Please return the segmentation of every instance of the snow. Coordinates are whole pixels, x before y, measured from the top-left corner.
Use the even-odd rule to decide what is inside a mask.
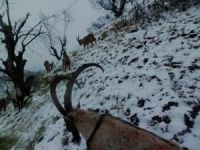
[[[184,12],[177,11],[172,14],[166,13],[164,18],[150,24],[143,28],[139,26],[137,31],[133,32],[133,27],[116,32],[109,30],[114,27],[109,25],[102,31],[97,32],[94,36],[99,37],[103,31],[108,32],[108,36],[103,40],[98,40],[95,45],[83,50],[83,47],[79,47],[75,56],[71,56],[72,70],[85,63],[95,62],[101,64],[105,71],[103,72],[96,68],[90,69],[81,74],[78,80],[81,86],[80,89],[75,86],[73,90],[73,106],[76,107],[79,102],[82,109],[91,109],[95,110],[99,109],[101,113],[108,111],[113,115],[129,122],[137,124],[140,127],[150,131],[164,138],[179,143],[181,146],[186,147],[190,150],[199,150],[200,136],[199,126],[200,124],[200,114],[196,113],[196,117],[192,117],[191,112],[195,110],[192,108],[200,104],[200,99],[199,95],[200,89],[200,70],[191,66],[200,66],[200,47],[199,43],[200,39],[200,22],[199,5],[196,5]],[[16,134],[19,139],[12,150],[25,149],[28,144],[33,143],[34,150],[52,150],[56,149],[61,150],[82,150],[86,149],[85,139],[81,138],[81,144],[77,145],[70,142],[72,135],[65,130],[64,122],[61,115],[53,104],[48,89],[41,89],[34,94],[30,106],[23,109],[19,114],[10,103],[6,112],[0,112],[0,132],[2,136],[5,135]],[[63,104],[63,97],[66,83],[62,82],[57,89],[58,97]],[[184,132],[188,126],[185,120],[186,114],[194,124],[188,132]],[[144,106],[139,106],[139,100],[144,100]],[[189,37],[193,32],[198,35],[194,37]],[[63,145],[63,141],[67,141],[68,138],[69,144]],[[152,118],[162,118],[161,122]],[[53,72],[47,75],[52,76]],[[194,22],[199,19],[199,23]],[[183,37],[183,33],[188,34]],[[45,128],[41,132],[41,127]]]

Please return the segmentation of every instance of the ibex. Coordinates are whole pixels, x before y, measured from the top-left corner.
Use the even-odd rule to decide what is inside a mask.
[[[85,50],[85,47],[89,45],[91,43],[93,46],[93,41],[97,42],[96,41],[96,38],[95,38],[93,33],[89,33],[88,35],[81,39],[80,40],[78,36],[77,38],[77,42],[78,40],[79,45],[83,45],[84,47]]]
[[[68,65],[70,71],[70,59],[66,52],[64,50],[63,54],[63,58],[62,61],[63,65],[63,69],[65,72]]]
[[[7,88],[7,94],[9,99],[12,101],[15,108],[18,107],[19,112],[22,108],[23,102],[23,100],[22,95],[23,97],[22,91],[18,88],[16,88],[10,91],[12,92],[9,92]]]
[[[7,100],[5,98],[1,98],[3,99],[0,99],[0,112],[3,108],[4,111],[6,111],[7,104]]]
[[[146,130],[134,126],[127,122],[121,120],[111,115],[105,114],[100,114],[96,112],[74,108],[72,106],[71,95],[72,97],[72,89],[77,78],[82,71],[89,67],[94,66],[100,68],[103,72],[103,68],[99,65],[94,63],[88,63],[90,64],[85,64],[80,67],[75,71],[69,74],[65,75],[58,75],[51,81],[50,86],[50,91],[52,99],[55,105],[59,111],[64,117],[63,117],[65,121],[67,129],[72,133],[74,142],[80,142],[80,138],[79,131],[87,141],[88,150],[181,150],[181,148],[176,144],[170,141],[164,139]],[[56,87],[59,82],[67,78],[68,82],[66,85],[66,90],[64,96],[64,108],[60,103],[57,96],[56,91]]]
[[[47,59],[44,63],[45,68],[48,74],[53,68],[53,61],[51,64]]]

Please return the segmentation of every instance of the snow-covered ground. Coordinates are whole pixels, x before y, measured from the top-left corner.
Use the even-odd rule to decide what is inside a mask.
[[[75,87],[73,93],[73,104],[75,108],[79,102],[82,109],[93,109],[103,113],[108,111],[113,115],[145,129],[151,131],[164,138],[178,142],[181,146],[186,147],[190,150],[199,150],[200,136],[200,132],[199,128],[200,122],[200,117],[199,113],[200,109],[200,22],[199,4],[183,12],[174,12],[165,15],[165,18],[142,27],[131,27],[120,32],[110,31],[109,27],[103,31],[96,34],[95,37],[101,37],[102,32],[107,32],[107,37],[103,40],[98,40],[94,46],[84,50],[82,48],[76,52],[76,55],[71,57],[72,66],[72,70],[84,63],[95,62],[101,64],[105,71],[104,73],[97,69],[90,69],[81,74],[78,81],[81,85],[81,89]],[[14,111],[12,105],[9,106],[7,111],[0,114],[0,132],[2,136],[11,135],[18,137],[18,141],[12,150],[34,149],[39,150],[84,150],[86,147],[83,137],[80,145],[75,145],[70,142],[71,134],[65,131],[64,121],[51,100],[48,87],[36,92],[33,96],[32,103],[20,112]],[[65,88],[65,84],[61,83],[57,90],[59,98],[63,103],[63,96]]]

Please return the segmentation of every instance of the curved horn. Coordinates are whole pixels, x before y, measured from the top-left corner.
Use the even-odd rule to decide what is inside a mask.
[[[68,76],[60,75],[59,77],[57,74],[51,82],[50,85],[50,92],[53,102],[59,111],[63,116],[66,116],[66,113],[64,109],[60,103],[57,96],[56,89],[57,84],[62,80],[67,79],[71,80],[70,79],[70,77]]]
[[[66,116],[66,112],[60,103],[57,96],[56,89],[57,84],[62,80],[67,80],[65,79],[71,80],[72,78],[70,74],[68,75],[56,75],[52,81],[51,80],[50,87],[50,92],[53,102],[59,111],[63,116]],[[75,81],[75,82],[79,88],[80,88],[80,87],[79,83]]]
[[[79,37],[80,36],[76,37],[77,41],[78,41],[79,45],[81,45],[81,41]]]
[[[84,64],[78,68],[75,72],[71,73],[72,77],[71,81],[70,79],[66,86],[66,89],[64,97],[64,104],[66,112],[67,113],[69,113],[72,109],[72,103],[71,99],[73,86],[76,81],[76,79],[81,72],[90,67],[94,67],[92,66],[99,68],[104,72],[104,70],[99,64],[93,63],[87,63],[89,64]]]
[[[89,64],[84,64],[77,69],[73,74],[73,76],[72,76],[75,81],[76,79],[81,72],[90,67],[94,67],[93,66],[101,69],[103,73],[104,71],[104,70],[99,64],[95,63],[87,63]]]

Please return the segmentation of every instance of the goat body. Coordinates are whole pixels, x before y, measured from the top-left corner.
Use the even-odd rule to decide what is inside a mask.
[[[63,70],[66,71],[67,66],[68,66],[70,70],[70,59],[66,52],[64,52],[63,55],[62,64],[63,62]]]
[[[14,88],[16,89],[13,89],[10,93],[7,91],[8,96],[11,101],[12,101],[15,108],[18,107],[19,111],[20,111],[22,107],[23,101],[22,97],[23,95],[20,89],[18,88]]]
[[[99,65],[94,63],[89,64],[85,64],[78,68],[76,71],[66,75],[67,76],[56,76],[52,81],[50,85],[50,90],[51,96],[55,105],[60,112],[64,117],[67,128],[73,135],[73,140],[77,142],[81,141],[80,140],[80,136],[76,133],[80,132],[87,141],[88,149],[93,150],[153,150],[181,150],[181,148],[176,144],[170,141],[164,139],[146,130],[139,128],[117,118],[111,115],[105,115],[103,118],[101,114],[95,112],[73,108],[71,100],[72,93],[72,89],[75,82],[76,84],[76,79],[81,72],[87,68],[94,66],[100,68],[103,72],[103,68]],[[66,86],[66,89],[64,97],[64,108],[60,105],[56,92],[56,87],[59,82],[64,79],[68,79],[69,80]]]
[[[181,150],[181,148],[176,144],[170,141],[164,139],[146,130],[137,127],[132,125],[129,123],[121,120],[111,115],[105,115],[99,126],[89,144],[88,147],[89,150],[144,150]],[[101,115],[97,113],[78,109],[74,109],[76,110],[71,110],[73,111],[69,113],[69,117],[74,121],[74,124],[78,130],[83,136],[87,141],[90,137]]]
[[[30,75],[26,78],[25,82],[26,92],[26,96],[30,96],[31,92],[33,92],[34,91],[36,87],[36,83],[37,77],[36,75]]]
[[[7,104],[7,100],[3,98],[1,99],[0,100],[0,112],[3,108],[5,112],[6,110]]]
[[[96,39],[93,33],[89,33],[88,35],[81,39],[80,40],[78,36],[77,38],[77,42],[78,40],[79,45],[83,45],[85,50],[85,47],[89,45],[91,43],[93,46],[93,41],[96,42]]]

